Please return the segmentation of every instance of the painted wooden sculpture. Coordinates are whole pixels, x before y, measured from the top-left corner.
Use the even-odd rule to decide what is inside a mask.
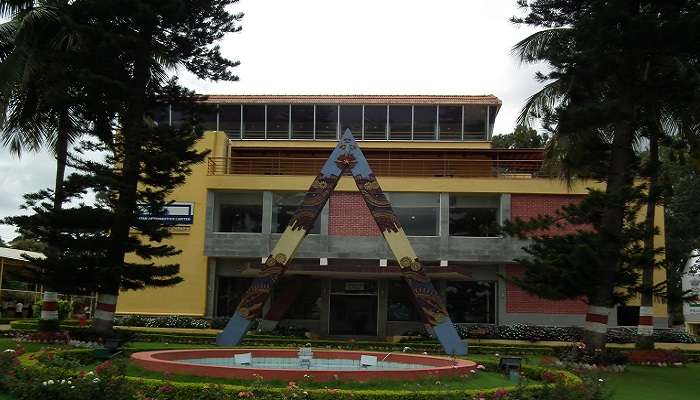
[[[346,130],[338,144],[313,182],[302,203],[289,222],[286,228],[260,272],[244,295],[235,313],[217,339],[218,345],[235,345],[240,343],[253,321],[262,316],[263,306],[305,237],[311,229],[337,183],[345,171],[350,171],[370,211],[389,247],[399,264],[402,275],[409,287],[416,305],[419,309],[423,322],[431,327],[435,335],[442,345],[445,353],[452,355],[466,355],[466,345],[459,337],[442,300],[427,276],[410,243],[400,223],[350,130]]]

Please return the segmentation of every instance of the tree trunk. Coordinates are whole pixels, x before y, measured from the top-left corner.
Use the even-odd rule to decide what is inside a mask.
[[[140,171],[140,155],[145,127],[143,118],[145,110],[147,87],[150,71],[148,67],[148,58],[150,54],[151,31],[145,28],[141,32],[142,47],[135,57],[132,78],[130,82],[129,101],[125,108],[122,118],[121,141],[121,174],[116,189],[118,196],[115,209],[115,219],[110,230],[108,256],[109,268],[99,277],[101,289],[100,296],[108,302],[105,303],[103,319],[93,319],[93,327],[95,331],[104,336],[112,335],[113,317],[119,292],[125,257],[128,250],[126,246],[129,240],[130,230],[137,216],[137,194]],[[106,319],[110,309],[112,310],[110,320]],[[113,299],[114,303],[108,303]]]
[[[63,188],[68,152],[69,141],[68,136],[68,126],[66,114],[62,113],[59,117],[57,128],[57,134],[55,150],[56,162],[56,168],[54,192],[53,212],[58,212],[62,209],[62,205],[65,197]],[[39,329],[43,331],[54,331],[59,329],[58,314],[58,293],[53,291],[50,287],[46,287],[42,297],[42,304],[39,325]],[[52,251],[49,247],[48,251]]]
[[[642,281],[641,304],[639,314],[638,326],[636,342],[636,347],[642,349],[654,349],[653,306],[653,275],[655,264],[654,251],[655,212],[658,196],[658,190],[657,186],[659,161],[658,146],[658,130],[655,130],[650,136],[649,167],[648,187],[647,202],[646,206],[644,250],[648,256],[643,267],[642,276]]]
[[[97,297],[97,302],[93,318],[92,325],[93,329],[98,332],[107,334],[112,332],[112,328],[114,316],[116,309],[116,305],[118,296],[109,294],[99,294]]]
[[[584,342],[589,349],[604,349],[606,341],[605,332],[607,326],[609,309],[613,306],[612,294],[615,288],[616,275],[621,261],[622,241],[621,235],[629,190],[632,184],[633,178],[631,171],[633,156],[632,146],[634,135],[634,130],[631,122],[624,121],[615,127],[615,133],[612,145],[611,157],[606,189],[608,203],[602,213],[601,223],[599,232],[601,236],[600,261],[609,267],[601,271],[600,284],[595,292],[589,296],[589,309],[586,316],[586,323],[584,327]]]
[[[606,307],[589,305],[587,311],[585,325],[584,323],[583,341],[587,349],[601,349],[605,347],[608,322],[608,316],[611,308]]]

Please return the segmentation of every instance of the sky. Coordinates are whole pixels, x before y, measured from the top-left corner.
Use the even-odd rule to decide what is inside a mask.
[[[202,94],[352,94],[495,95],[504,102],[495,123],[495,134],[512,132],[519,111],[526,99],[542,86],[532,78],[539,66],[522,65],[510,52],[513,44],[535,32],[529,28],[513,25],[508,18],[521,12],[512,0],[358,0],[350,1],[308,0],[240,0],[230,11],[245,13],[240,32],[229,35],[220,43],[224,56],[242,62],[234,71],[241,79],[236,82],[214,82],[202,81],[183,71],[176,72],[184,85]],[[19,158],[0,148],[0,218],[21,213],[22,194],[53,186],[55,163],[50,153],[26,154]],[[13,226],[0,225],[0,238],[7,241],[16,236]]]

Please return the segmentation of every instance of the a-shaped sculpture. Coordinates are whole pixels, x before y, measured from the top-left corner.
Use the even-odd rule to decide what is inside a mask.
[[[235,345],[241,342],[252,321],[261,317],[264,304],[269,297],[273,288],[285,271],[287,266],[323,208],[338,181],[345,171],[350,171],[371,213],[394,256],[398,260],[403,277],[410,289],[415,304],[421,313],[423,322],[432,327],[445,352],[452,355],[466,355],[466,345],[460,339],[449,317],[442,300],[427,276],[413,249],[399,221],[350,131],[346,130],[338,144],[311,185],[301,205],[289,222],[286,228],[258,276],[244,295],[235,313],[217,339],[218,345]]]

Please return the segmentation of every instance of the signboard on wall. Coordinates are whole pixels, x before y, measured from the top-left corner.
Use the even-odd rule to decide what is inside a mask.
[[[700,322],[700,255],[696,252],[688,261],[682,277],[682,291],[689,291],[689,295],[690,299],[685,302],[683,306],[684,312],[684,316],[687,322]]]
[[[193,222],[193,214],[194,204],[192,203],[176,202],[178,203],[172,203],[165,207],[163,212],[158,214],[154,214],[143,211],[138,219],[147,220],[155,220],[163,222],[170,225],[191,225]]]

